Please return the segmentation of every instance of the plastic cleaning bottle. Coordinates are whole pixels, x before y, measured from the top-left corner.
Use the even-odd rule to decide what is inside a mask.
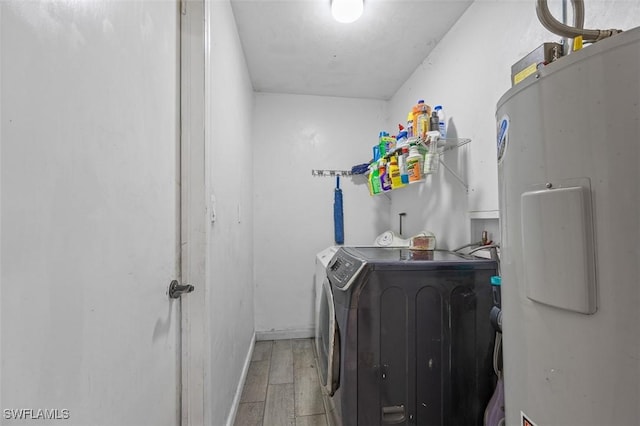
[[[424,100],[419,100],[417,104],[412,107],[411,116],[413,133],[413,137],[415,138],[419,137],[419,130],[417,122],[418,116],[424,103]]]
[[[439,164],[439,153],[438,148],[439,130],[434,130],[427,133],[427,137],[429,141],[429,145],[427,151],[425,155],[423,171],[424,175],[430,174],[437,173]]]
[[[378,170],[378,162],[380,158],[380,149],[379,145],[373,145],[373,159],[369,166],[369,178],[368,178],[371,196],[372,195],[380,194],[381,190],[379,175]]]
[[[386,161],[384,158],[380,160],[379,175],[381,186],[382,191],[384,192],[388,191],[392,189],[391,180],[387,170]]]
[[[437,112],[438,120],[438,125],[439,123],[438,129],[440,133],[440,138],[445,140],[447,132],[446,118],[445,113],[441,105],[436,105],[433,110]]]
[[[380,153],[381,157],[383,157],[390,153],[394,150],[396,145],[396,141],[395,136],[390,136],[388,132],[382,130],[379,134],[379,141]]]
[[[394,135],[390,136],[388,134],[386,138],[387,142],[387,154],[390,154],[394,152],[396,148],[397,144],[397,137]]]
[[[401,152],[398,157],[398,164],[400,171],[402,184],[406,186],[409,182],[409,178],[407,170],[406,162],[408,155],[409,150],[408,146],[403,146]]]
[[[413,118],[413,113],[414,112],[410,111],[407,116],[407,124],[406,128],[407,134],[407,138],[410,139],[414,137]]]
[[[373,167],[374,163],[373,162],[369,164],[367,174],[367,185],[371,196],[375,195],[374,191],[373,176]]]
[[[421,98],[413,108],[413,113],[414,119],[413,124],[414,136],[421,139],[424,139],[428,130],[429,120],[431,113],[431,107],[428,105]]]
[[[388,172],[390,176],[392,189],[397,189],[406,185],[402,182],[400,169],[398,163],[398,157],[394,155],[390,157],[389,167],[388,165],[389,170]]]
[[[370,166],[370,174],[369,178],[371,183],[371,189],[372,195],[376,195],[382,192],[380,179],[379,172],[379,166],[378,161],[373,161]]]
[[[396,149],[400,151],[402,147],[408,145],[407,132],[404,127],[400,124],[398,125],[399,129],[399,132],[396,138]]]
[[[379,152],[381,157],[385,155],[386,155],[386,141],[385,136],[386,138],[386,133],[385,131],[381,131],[380,133],[379,131],[379,142],[378,140]]]
[[[436,112],[434,108],[430,117],[429,126],[429,131],[439,131],[439,124],[437,112]]]
[[[414,183],[419,182],[422,178],[423,157],[419,152],[416,145],[411,145],[407,159],[406,165],[409,178],[409,183]]]

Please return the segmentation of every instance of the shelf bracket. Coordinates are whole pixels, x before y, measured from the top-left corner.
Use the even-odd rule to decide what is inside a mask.
[[[469,187],[467,183],[443,161],[441,157],[439,157],[439,163],[456,178],[464,188],[467,193],[469,192]]]

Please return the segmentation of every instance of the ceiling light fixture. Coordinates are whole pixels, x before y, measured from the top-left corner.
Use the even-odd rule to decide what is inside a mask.
[[[343,23],[351,23],[355,21],[362,15],[363,11],[363,0],[331,0],[331,9],[333,18],[337,21]]]

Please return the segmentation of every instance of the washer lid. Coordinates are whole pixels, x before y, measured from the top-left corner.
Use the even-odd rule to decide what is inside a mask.
[[[342,250],[354,257],[370,263],[399,263],[410,262],[439,263],[461,263],[476,262],[484,260],[477,257],[458,253],[441,250],[413,250],[406,248],[374,247],[345,247]]]

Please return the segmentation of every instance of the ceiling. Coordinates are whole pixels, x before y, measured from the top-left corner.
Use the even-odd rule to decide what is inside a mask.
[[[470,5],[474,0],[364,0],[364,13],[358,21],[350,24],[342,24],[331,19],[330,0],[231,0],[231,3],[254,89],[258,92],[336,96],[380,99],[387,100],[393,95]]]

